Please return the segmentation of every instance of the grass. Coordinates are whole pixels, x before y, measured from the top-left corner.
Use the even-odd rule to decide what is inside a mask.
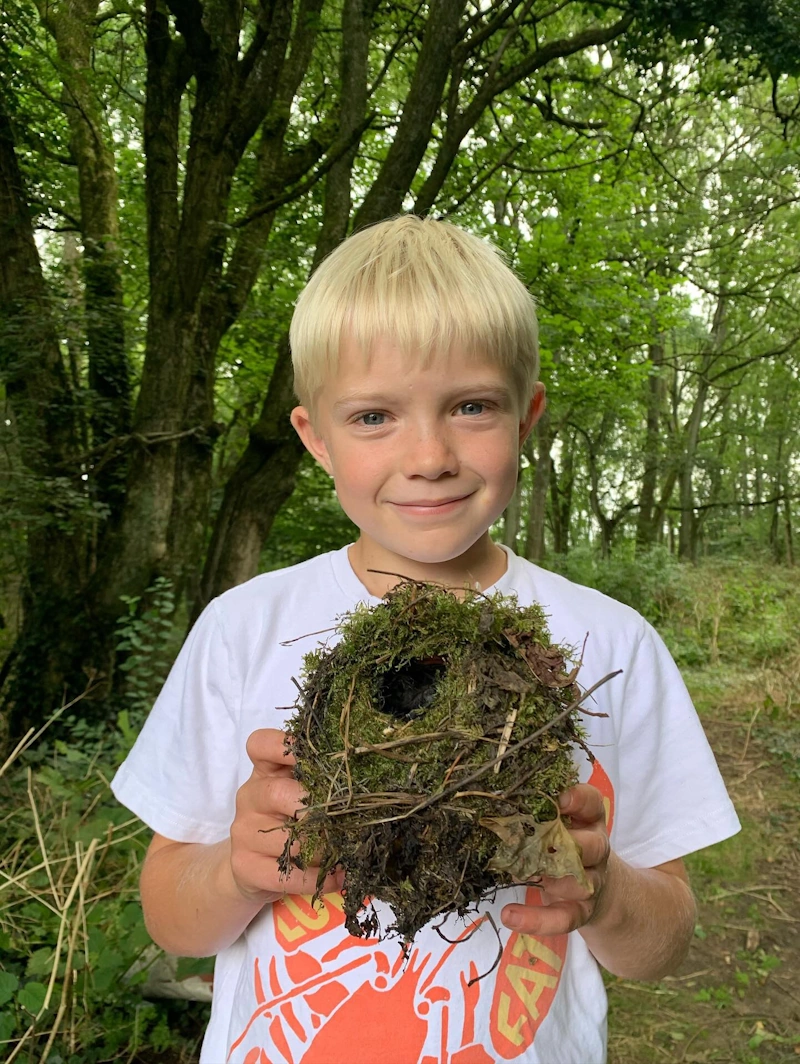
[[[750,669],[721,664],[685,674],[743,825],[739,835],[686,859],[699,904],[699,918],[691,953],[679,973],[656,984],[633,984],[609,977],[610,1024],[609,1064],[716,1062],[723,1064],[776,1064],[800,1057],[800,996],[794,980],[800,968],[800,905],[797,900],[800,863],[797,828],[800,800],[796,779],[797,761],[791,742],[778,749],[773,736],[795,733],[797,680],[800,675],[800,650],[782,657],[780,671],[768,660]]]

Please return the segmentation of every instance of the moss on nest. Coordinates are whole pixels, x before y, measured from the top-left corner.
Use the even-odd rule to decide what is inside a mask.
[[[281,866],[321,864],[321,879],[337,865],[345,869],[345,912],[347,929],[356,936],[397,933],[407,941],[428,921],[451,910],[464,914],[480,898],[500,886],[542,874],[583,873],[578,849],[561,825],[555,801],[561,791],[578,781],[573,746],[584,746],[578,716],[577,667],[568,670],[569,651],[551,644],[542,609],[537,605],[520,607],[515,598],[468,591],[459,596],[437,585],[404,580],[375,608],[360,607],[340,620],[340,642],[305,656],[302,693],[288,729],[298,777],[308,793],[306,814],[291,827]],[[390,929],[380,928],[369,897],[389,902],[396,918]]]

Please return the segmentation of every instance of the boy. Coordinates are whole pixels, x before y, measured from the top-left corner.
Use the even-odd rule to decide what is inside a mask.
[[[311,454],[332,475],[341,505],[361,531],[356,544],[286,570],[261,575],[215,600],[194,627],[133,750],[114,780],[114,793],[155,831],[140,881],[146,922],[155,941],[177,955],[217,955],[212,1013],[200,1061],[239,1064],[489,1064],[497,1060],[582,1064],[605,1060],[605,998],[599,965],[627,978],[656,979],[678,966],[688,946],[696,912],[681,856],[733,834],[739,825],[677,670],[654,630],[629,608],[532,565],[492,542],[488,532],[514,491],[520,447],[544,408],[533,301],[491,246],[444,223],[403,216],[350,237],[321,266],[298,301],[291,333],[298,405],[291,421]],[[579,646],[589,630],[580,678],[584,688],[618,667],[624,674],[598,690],[586,725],[597,762],[581,759],[581,783],[561,797],[594,891],[589,895],[572,877],[500,890],[465,921],[454,916],[417,934],[407,963],[397,940],[359,940],[344,932],[339,876],[328,876],[323,905],[311,906],[317,868],[281,878],[275,861],[283,846],[282,826],[303,808],[282,731],[304,654],[334,622],[360,601],[374,604],[398,579],[388,573],[516,594],[521,603],[542,602],[555,642]],[[392,914],[376,902],[384,929]]]

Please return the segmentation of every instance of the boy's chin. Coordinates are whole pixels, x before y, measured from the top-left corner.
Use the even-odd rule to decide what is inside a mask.
[[[431,543],[419,543],[412,545],[380,543],[362,534],[361,540],[363,544],[365,555],[371,558],[382,558],[396,566],[404,565],[433,570],[439,568],[446,570],[452,570],[462,564],[467,567],[492,556],[497,550],[487,532],[483,532],[476,539],[457,542]]]

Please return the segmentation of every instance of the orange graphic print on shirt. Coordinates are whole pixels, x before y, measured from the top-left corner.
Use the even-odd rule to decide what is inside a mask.
[[[512,933],[505,939],[497,971],[489,976],[479,970],[467,943],[474,933],[495,934],[483,913],[447,929],[448,942],[437,938],[434,949],[413,945],[407,962],[398,940],[359,939],[344,933],[343,898],[332,893],[313,906],[307,896],[287,896],[271,908],[277,950],[268,958],[254,960],[251,987],[253,1009],[247,1024],[229,1047],[228,1061],[244,1064],[372,1064],[379,1059],[387,1064],[482,1064],[517,1059],[530,1047],[556,995],[567,951],[568,935],[540,937]],[[613,787],[601,765],[596,760],[589,780],[604,796],[609,831],[613,821]],[[529,886],[524,897],[527,905],[541,904],[539,890]]]

